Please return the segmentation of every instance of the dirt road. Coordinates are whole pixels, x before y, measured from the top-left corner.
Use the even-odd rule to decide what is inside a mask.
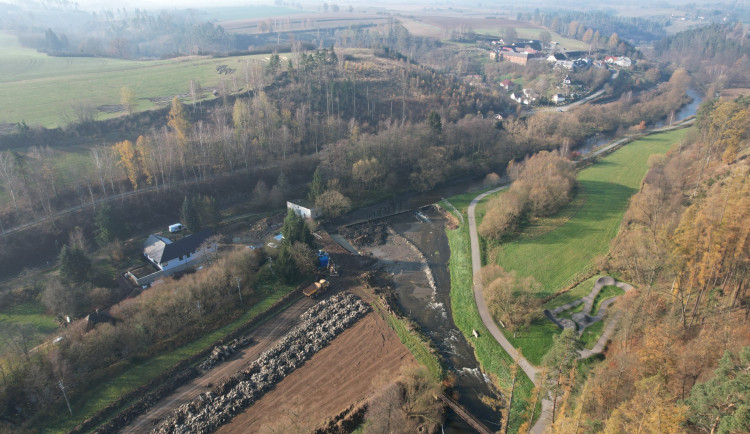
[[[230,376],[255,359],[299,323],[299,316],[317,301],[307,298],[303,298],[276,316],[267,321],[249,333],[255,343],[237,353],[229,360],[219,364],[205,374],[180,387],[171,394],[163,399],[147,412],[136,419],[121,431],[125,433],[141,433],[150,431],[156,422],[164,417],[175,407],[193,400],[201,393],[206,391],[221,379]]]
[[[398,378],[402,366],[416,365],[416,361],[396,335],[376,313],[369,313],[282,381],[257,402],[238,415],[228,424],[219,429],[218,433],[227,434],[277,432],[307,432],[322,424],[325,419],[338,413],[353,403],[359,402],[381,386]]]

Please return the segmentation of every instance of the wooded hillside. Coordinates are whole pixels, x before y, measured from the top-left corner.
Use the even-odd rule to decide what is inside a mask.
[[[702,106],[695,133],[664,158],[654,156],[640,192],[633,197],[619,235],[612,243],[609,267],[622,278],[639,286],[637,293],[628,295],[618,304],[624,314],[617,335],[609,347],[606,363],[598,364],[585,379],[570,372],[569,394],[564,413],[553,425],[555,432],[729,432],[746,432],[750,429],[748,359],[750,302],[747,285],[750,271],[750,172],[748,139],[750,132],[750,99],[726,102],[709,101]]]

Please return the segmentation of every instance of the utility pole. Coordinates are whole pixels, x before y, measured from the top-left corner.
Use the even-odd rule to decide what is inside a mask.
[[[73,416],[72,410],[68,400],[67,396],[65,392],[65,387],[64,387],[62,379],[60,379],[59,382],[59,386],[62,392],[68,408],[71,416]]]

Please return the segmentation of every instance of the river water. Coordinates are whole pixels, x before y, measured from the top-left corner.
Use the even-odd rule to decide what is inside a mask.
[[[422,210],[428,221],[416,217],[414,213],[407,213],[388,219],[388,223],[394,231],[408,240],[423,253],[435,283],[433,287],[424,276],[396,276],[395,289],[400,310],[418,325],[423,333],[428,336],[439,352],[448,371],[454,374],[455,380],[453,391],[459,403],[492,430],[500,429],[499,414],[486,406],[481,400],[482,395],[498,398],[490,380],[480,370],[472,348],[455,325],[452,315],[450,296],[451,285],[448,264],[450,257],[450,251],[445,231],[446,219],[432,208]],[[443,429],[444,433],[465,433],[475,431],[454,413],[449,412]]]
[[[454,387],[459,403],[492,430],[500,430],[499,414],[488,407],[481,400],[482,395],[498,397],[489,379],[480,370],[472,348],[453,322],[450,301],[450,278],[448,266],[450,251],[445,230],[445,218],[433,211],[424,211],[430,221],[425,222],[417,218],[411,210],[440,201],[444,197],[482,188],[481,180],[467,179],[442,186],[428,192],[404,195],[352,212],[336,223],[345,224],[403,212],[387,219],[390,226],[399,234],[415,245],[426,258],[434,279],[434,288],[429,288],[424,281],[401,279],[396,286],[397,298],[400,310],[420,327],[437,348],[449,372],[454,373],[456,380]],[[656,123],[656,128],[694,116],[703,98],[696,91],[689,89],[687,93],[694,100],[676,112],[670,123],[668,119]],[[443,431],[450,434],[473,432],[472,428],[453,413],[449,411]],[[615,139],[613,133],[591,136],[578,150],[584,154]]]
[[[703,101],[703,97],[694,89],[688,89],[686,93],[693,100],[675,112],[671,119],[667,118],[657,121],[652,127],[659,128],[676,123],[696,114],[701,102]],[[606,144],[619,137],[615,137],[615,132],[609,133],[602,133],[591,136],[585,139],[583,144],[575,149],[577,151],[584,155]]]

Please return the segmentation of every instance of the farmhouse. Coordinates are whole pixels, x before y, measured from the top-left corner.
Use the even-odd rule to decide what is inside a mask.
[[[317,218],[320,214],[319,210],[306,200],[296,200],[292,201],[287,201],[287,209],[291,209],[298,215],[303,218],[308,219],[313,219]]]
[[[562,94],[558,94],[560,93],[553,95],[552,100],[556,103],[561,103],[565,101],[565,96]]]
[[[206,254],[216,250],[216,243],[209,240],[212,234],[211,230],[205,230],[174,241],[160,235],[154,234],[149,237],[144,244],[144,255],[151,264],[129,270],[127,274],[136,284],[141,285],[149,284],[161,277],[165,277],[175,273],[189,268],[202,260]]]
[[[185,237],[174,242],[164,237],[157,235],[151,235],[147,240],[144,246],[144,254],[159,270],[164,271],[171,270],[186,264],[196,261],[206,253],[215,250],[215,246],[205,246],[203,245],[212,234],[211,230],[205,230]]]

